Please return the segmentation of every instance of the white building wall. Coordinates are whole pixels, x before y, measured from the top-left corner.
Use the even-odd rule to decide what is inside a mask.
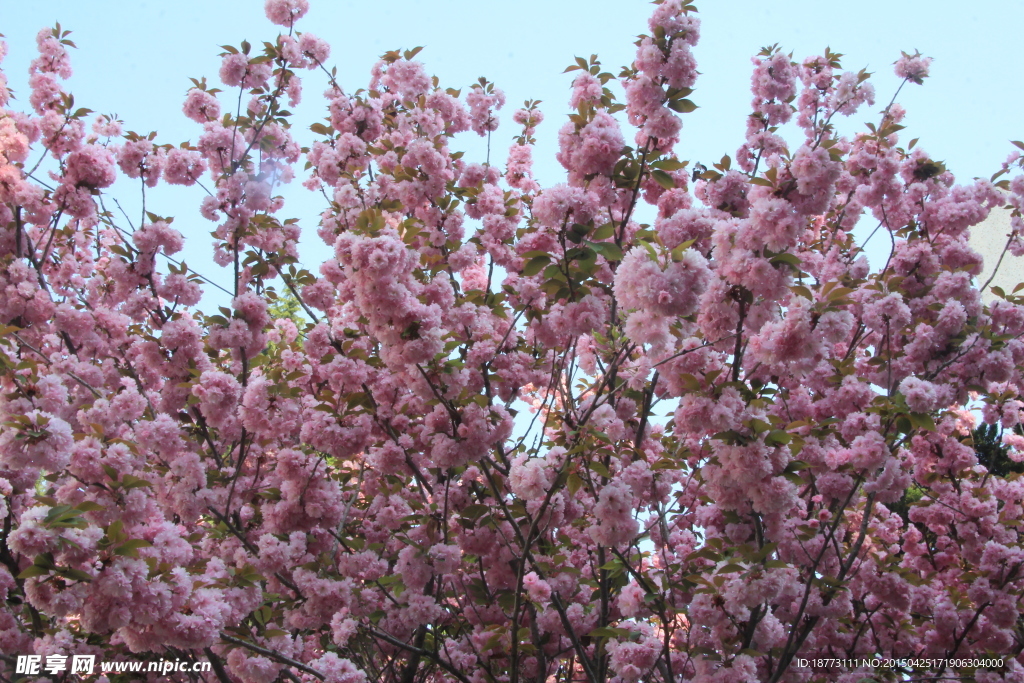
[[[982,294],[984,303],[990,304],[998,298],[990,292],[993,286],[1001,287],[1007,294],[1011,294],[1015,286],[1024,281],[1024,257],[1014,257],[1008,252],[1003,255],[1010,229],[1010,211],[1006,209],[994,209],[986,220],[971,229],[970,241],[971,247],[982,255],[984,259],[983,270],[977,281],[978,286],[983,286],[990,278],[1002,254],[1002,260],[994,278]]]

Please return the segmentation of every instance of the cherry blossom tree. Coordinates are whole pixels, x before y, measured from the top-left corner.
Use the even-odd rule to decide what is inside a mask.
[[[363,90],[337,83],[326,42],[299,28],[307,0],[266,0],[266,15],[283,30],[267,43],[224,48],[218,88],[196,79],[182,109],[199,127],[194,141],[173,145],[78,106],[61,83],[71,74],[66,30],[41,30],[26,102],[13,100],[0,74],[0,520],[0,657],[12,681],[16,655],[94,655],[102,661],[173,659],[211,662],[205,681],[452,682],[810,681],[965,676],[986,683],[1024,678],[1021,389],[1024,384],[1024,296],[1003,291],[987,306],[967,232],[997,206],[1014,212],[1005,250],[1024,254],[1024,176],[1018,151],[989,179],[956,185],[952,173],[901,134],[904,112],[893,96],[862,133],[843,137],[835,122],[875,104],[868,73],[846,70],[832,51],[798,60],[774,47],[754,57],[751,111],[740,148],[709,169],[680,159],[682,118],[693,109],[699,22],[690,0],[657,1],[632,65],[613,75],[593,56],[572,66],[571,115],[557,133],[565,183],[542,188],[532,175],[534,132],[544,117],[534,101],[512,113],[515,131],[505,164],[471,161],[451,147],[460,132],[486,136],[497,151],[502,91],[484,79],[461,91],[442,87],[410,50],[385,53]],[[215,258],[230,278],[230,306],[204,311],[204,276],[174,259],[185,237],[145,194],[159,184],[194,186],[213,229]],[[274,192],[297,175],[324,207],[316,233],[330,252],[313,271],[297,261],[301,228]],[[309,126],[316,140],[300,149],[290,112],[305,86],[324,91],[326,120]],[[108,189],[122,175],[138,183],[142,220],[118,212]],[[851,230],[863,220],[888,247],[884,266],[872,268]],[[928,76],[929,59],[904,53],[895,71],[912,88]],[[893,669],[870,668],[871,657],[901,659]]]

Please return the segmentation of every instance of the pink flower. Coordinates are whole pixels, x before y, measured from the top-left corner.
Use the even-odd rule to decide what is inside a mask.
[[[570,106],[575,109],[579,107],[582,103],[589,103],[593,104],[599,102],[603,93],[603,86],[597,77],[587,72],[581,72],[573,81],[573,89],[570,101]]]
[[[330,53],[330,46],[327,42],[308,32],[303,32],[299,38],[299,48],[304,55],[310,58],[311,62],[309,68],[314,68],[325,63],[329,57]]]
[[[122,133],[122,126],[120,121],[113,120],[103,115],[97,115],[92,127],[93,132],[100,136],[109,137],[119,137]]]
[[[6,427],[0,434],[0,464],[16,469],[27,468],[40,468],[50,472],[56,472],[64,469],[69,461],[71,447],[74,441],[71,427],[65,420],[38,410],[33,410],[24,415],[24,421],[18,422],[18,427]]]
[[[611,670],[617,674],[617,678],[628,683],[632,683],[641,679],[644,674],[652,669],[658,660],[661,646],[659,638],[653,635],[649,624],[629,624],[635,628],[640,627],[639,638],[636,643],[629,640],[617,640],[609,641],[608,648],[610,655],[609,663]],[[752,677],[745,680],[756,680]]]
[[[31,62],[30,72],[53,73],[66,80],[71,77],[72,72],[69,57],[67,51],[52,29],[44,28],[39,31],[36,36],[36,44],[40,55]]]
[[[648,251],[642,247],[635,247],[626,254],[616,275],[614,293],[624,310],[642,310],[651,311],[659,315],[674,317],[683,317],[692,314],[697,306],[699,298],[707,286],[710,276],[706,259],[691,248],[684,251],[679,261],[670,261],[664,266],[652,259]]]
[[[835,183],[841,172],[839,163],[831,160],[828,151],[820,146],[812,150],[808,145],[804,145],[795,153],[791,170],[797,182],[797,188],[801,197],[793,202],[804,215],[823,213],[831,200]]]
[[[603,488],[598,497],[598,501],[594,508],[594,524],[590,527],[589,532],[594,541],[602,546],[621,547],[631,542],[636,535],[639,527],[638,523],[633,517],[633,496],[628,486],[622,482],[612,481]]]
[[[652,32],[656,32],[660,28],[666,35],[680,38],[685,43],[692,46],[697,43],[700,33],[700,19],[682,11],[682,3],[678,0],[666,0],[655,8],[647,23]]]
[[[208,92],[197,88],[193,88],[188,91],[185,102],[183,106],[183,111],[187,117],[199,123],[204,123],[208,121],[215,120],[220,117],[220,106],[215,96]]]
[[[699,26],[688,0],[658,0],[623,79],[625,117],[606,73],[574,73],[571,120],[559,131],[557,157],[568,177],[542,190],[534,176],[536,101],[516,110],[507,167],[455,151],[459,131],[494,132],[504,95],[483,79],[459,97],[419,64],[390,51],[374,66],[369,86],[346,93],[329,77],[326,124],[301,143],[302,122],[281,109],[302,95],[297,69],[321,66],[331,55],[324,40],[293,30],[307,0],[269,0],[266,15],[284,29],[265,51],[222,56],[222,78],[239,92],[244,114],[227,126],[215,90],[196,83],[181,110],[203,127],[197,140],[174,147],[120,129],[113,117],[82,115],[63,91],[69,41],[61,29],[40,32],[23,112],[0,110],[0,513],[10,556],[0,566],[0,652],[119,658],[174,650],[190,661],[209,647],[233,681],[267,683],[283,678],[367,683],[368,675],[480,682],[508,678],[512,643],[523,680],[542,680],[590,657],[614,683],[668,679],[736,683],[765,679],[857,681],[866,670],[804,666],[803,657],[828,652],[953,652],[965,657],[1012,650],[1018,618],[1024,479],[1000,475],[982,445],[1000,431],[1008,459],[1024,461],[1024,308],[1011,292],[988,303],[976,287],[982,264],[966,233],[997,208],[1024,211],[1024,160],[1016,153],[1001,166],[1006,178],[956,185],[952,173],[884,128],[905,116],[894,104],[870,132],[846,139],[831,127],[873,97],[863,72],[843,72],[833,52],[802,61],[771,48],[754,63],[752,105],[736,164],[695,172],[670,152],[681,130],[682,91],[694,85]],[[146,185],[210,183],[199,214],[214,222],[211,279],[225,289],[204,293],[195,270],[157,258],[185,248],[182,224],[127,206],[125,222],[106,195],[120,173],[142,184],[144,209],[164,211]],[[330,253],[298,252],[302,220],[286,218],[280,187],[307,161],[307,188],[323,193],[318,232]],[[870,213],[893,243],[882,273],[868,263],[857,222]],[[920,83],[929,60],[905,54],[897,73]],[[1009,252],[1024,251],[1024,219],[1009,215]],[[1005,672],[979,672],[981,683],[1021,673],[1015,661]],[[232,647],[230,631],[262,650]],[[976,433],[972,405],[988,426]],[[0,105],[10,98],[0,73]]]
[[[106,148],[96,145],[87,145],[68,155],[65,170],[65,181],[71,185],[93,189],[108,187],[116,180],[116,173],[113,154]]]
[[[198,151],[178,148],[173,148],[166,153],[164,168],[164,178],[168,183],[187,186],[195,184],[206,170],[207,165]]]
[[[466,96],[466,101],[470,108],[470,118],[472,130],[483,137],[490,131],[496,130],[499,122],[493,111],[501,108],[505,102],[505,97],[502,90],[494,88],[489,92],[479,85],[475,85]]]
[[[122,171],[130,178],[143,178],[149,188],[155,186],[160,176],[165,158],[161,150],[157,149],[149,139],[128,140],[117,152],[117,162]]]
[[[548,461],[543,458],[528,458],[524,455],[518,457],[513,461],[509,476],[509,482],[513,492],[524,501],[536,501],[543,500],[553,482],[553,473],[550,469]]]
[[[904,52],[901,58],[895,62],[895,73],[897,77],[909,80],[917,84],[922,84],[924,78],[928,77],[929,73],[929,69],[932,59],[928,57],[924,57],[917,51],[914,55],[910,55]]]
[[[899,383],[899,390],[904,396],[908,406],[912,411],[921,413],[930,412],[940,407],[940,402],[943,395],[933,383],[914,377],[907,377]]]
[[[753,60],[755,67],[751,82],[751,88],[755,98],[755,108],[759,101],[772,102],[785,102],[796,95],[796,84],[797,70],[791,63],[789,57],[781,52],[777,52],[770,57]]]
[[[533,209],[534,214],[543,225],[555,228],[561,228],[564,224],[581,223],[585,224],[593,218],[597,210],[597,197],[582,188],[565,185],[557,185],[543,191],[535,201]]]
[[[884,333],[888,330],[892,334],[897,332],[910,322],[911,316],[911,311],[904,301],[902,296],[897,292],[893,292],[864,306],[864,322],[871,329]]]
[[[12,117],[4,117],[0,119],[0,151],[9,161],[18,162],[24,162],[27,158],[30,143],[28,137],[20,131],[15,121]]]
[[[201,375],[199,381],[192,389],[192,394],[200,399],[199,408],[211,426],[218,428],[227,425],[229,420],[234,419],[237,409],[242,387],[233,377],[219,371],[209,370]]]
[[[589,176],[602,174],[610,175],[625,145],[618,122],[610,115],[600,110],[589,123],[577,133],[572,122],[566,123],[559,134],[560,151],[556,157],[567,170],[581,176]]]
[[[237,52],[224,55],[219,73],[222,82],[229,86],[239,86],[243,88],[254,88],[265,87],[272,72],[272,65],[267,62],[260,62],[254,63],[249,60],[248,56],[242,53]],[[197,114],[204,114],[213,111],[211,102],[206,98],[201,104],[194,107]]]
[[[303,17],[307,12],[309,8],[308,0],[266,0],[265,5],[265,12],[268,19],[275,24],[286,27],[291,27],[295,21]]]
[[[132,236],[133,241],[140,250],[146,253],[155,253],[158,249],[169,255],[176,253],[181,250],[183,243],[183,237],[180,232],[173,228],[167,223],[163,221],[147,224],[135,231]]]
[[[423,65],[420,61],[398,60],[388,66],[382,80],[385,86],[405,100],[414,99],[420,95],[426,94],[431,88],[431,79],[426,73]]]
[[[617,599],[617,605],[622,615],[628,618],[639,616],[645,611],[646,607],[644,600],[646,593],[637,583],[631,583],[623,587]]]
[[[692,53],[688,42],[677,42],[673,45],[670,55],[661,68],[661,74],[669,87],[680,89],[693,87],[698,76],[696,60]]]
[[[56,109],[61,103],[64,92],[54,76],[49,73],[33,73],[28,80],[31,90],[29,101],[36,113],[40,115],[47,111]]]
[[[508,159],[506,165],[506,182],[512,187],[526,191],[539,189],[538,185],[532,181],[532,147],[517,144],[510,147]]]
[[[550,600],[551,592],[551,588],[547,581],[539,578],[536,572],[529,572],[523,578],[523,585],[527,592],[531,600],[537,603],[545,603]]]

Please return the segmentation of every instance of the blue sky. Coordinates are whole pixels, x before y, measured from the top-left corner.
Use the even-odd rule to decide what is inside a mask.
[[[1024,89],[1018,63],[1018,31],[1024,23],[1024,1],[977,0],[971,4],[920,0],[862,0],[858,3],[793,0],[775,4],[750,0],[697,0],[703,24],[701,40],[695,51],[702,74],[692,98],[701,108],[685,118],[679,157],[709,163],[739,147],[749,106],[750,57],[763,46],[778,43],[798,59],[822,52],[825,47],[844,54],[844,68],[872,70],[879,101],[854,117],[844,129],[851,132],[878,114],[898,85],[891,66],[902,50],[918,50],[934,58],[931,78],[922,86],[908,85],[898,99],[908,109],[906,139],[913,138],[963,180],[992,174],[1011,149],[1009,140],[1024,138]],[[561,73],[576,55],[597,54],[612,73],[632,60],[635,36],[644,31],[652,5],[645,2],[590,0],[521,0],[512,4],[452,0],[349,3],[332,0],[311,0],[312,10],[297,26],[330,41],[341,84],[350,92],[365,85],[375,59],[387,49],[427,46],[419,57],[445,87],[465,87],[485,75],[509,96],[503,120],[526,98],[540,99],[547,118],[538,131],[537,174],[543,185],[564,179],[554,155],[558,130],[568,112],[569,75]],[[80,48],[71,52],[75,73],[68,86],[79,105],[121,117],[127,130],[158,131],[158,143],[195,139],[200,129],[179,112],[191,77],[217,78],[219,45],[272,40],[277,30],[264,16],[262,0],[188,0],[135,2],[51,0],[40,4],[2,0],[0,28],[10,49],[3,66],[21,102],[27,98],[27,65],[34,55],[34,34],[59,20]],[[170,189],[151,197],[151,211],[179,217],[175,224],[191,241],[186,260],[215,278],[217,268],[208,262],[210,225],[198,215],[196,194]],[[313,234],[321,202],[295,183],[286,192],[285,216],[299,216],[309,231],[302,251],[312,267],[327,254]],[[306,73],[303,105],[297,109],[296,135],[306,145],[309,124],[324,116],[322,77]],[[516,127],[507,124],[494,135],[494,159],[501,160]],[[467,137],[453,145],[482,160],[480,142]],[[139,191],[117,187],[129,206]]]

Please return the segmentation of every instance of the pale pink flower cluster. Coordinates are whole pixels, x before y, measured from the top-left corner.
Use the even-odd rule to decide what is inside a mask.
[[[239,52],[224,54],[219,72],[220,79],[225,85],[233,87],[241,87],[245,89],[265,87],[272,72],[272,64],[265,62],[253,63],[247,55]]]
[[[57,36],[55,29],[43,28],[36,34],[36,44],[39,54],[32,62],[30,66],[30,72],[47,73],[54,74],[65,80],[71,77],[72,71],[69,56],[66,49]]]
[[[219,118],[220,114],[220,106],[215,95],[198,88],[192,88],[188,91],[183,108],[184,114],[189,118],[199,123],[205,123]]]
[[[532,169],[533,163],[531,146],[517,144],[510,147],[508,158],[506,164],[506,173],[505,178],[509,186],[524,191],[537,191],[541,187],[532,179]]]
[[[642,679],[645,673],[651,670],[655,665],[660,655],[662,645],[657,635],[649,624],[641,622],[628,622],[621,625],[634,629],[640,637],[635,640],[615,640],[609,642],[608,647],[610,655],[610,667],[615,673],[617,679],[627,683],[633,683]]]
[[[534,215],[543,225],[554,228],[559,228],[568,223],[586,223],[594,217],[598,209],[597,203],[598,199],[596,195],[582,188],[565,185],[558,185],[545,189],[535,201],[533,209]]]
[[[928,77],[932,58],[922,56],[919,52],[912,55],[904,53],[902,57],[895,62],[895,73],[897,77],[911,81],[917,84],[922,84],[924,78]]]
[[[398,60],[388,65],[381,78],[381,83],[404,100],[410,100],[428,93],[431,88],[431,79],[426,73],[424,66],[420,61]]]
[[[924,413],[933,411],[941,406],[944,392],[929,381],[913,377],[906,377],[899,383],[899,389],[906,400],[908,407],[915,412]]]
[[[0,108],[5,106],[9,103],[10,92],[7,86],[7,75],[0,72]],[[7,52],[7,47],[6,42],[0,40],[0,62],[2,62]]]
[[[417,256],[395,235],[383,235],[378,238],[360,238],[347,233],[338,238],[335,248],[339,263],[346,268],[346,276],[352,284],[356,304],[367,314],[371,328],[384,345],[383,358],[397,367],[427,361],[441,348],[440,308],[433,304],[424,304],[416,298],[422,289],[412,276]]]
[[[309,7],[308,0],[266,0],[264,9],[268,19],[275,24],[286,27],[292,27],[295,21],[302,18],[308,11]]]
[[[653,259],[647,249],[635,246],[625,256],[615,278],[614,293],[624,310],[631,311],[627,320],[627,334],[638,343],[653,343],[664,338],[667,333],[667,322],[688,316],[696,310],[701,295],[708,285],[711,277],[706,258],[691,249],[684,251],[679,261],[671,260],[664,265]]]
[[[604,111],[599,111],[583,128],[577,131],[573,122],[566,123],[559,133],[559,144],[560,150],[556,158],[574,176],[585,177],[599,175],[610,175],[625,145],[619,124],[613,117]]]
[[[328,59],[330,55],[330,46],[327,42],[313,34],[308,32],[303,32],[299,37],[298,46],[301,54],[309,60],[309,64],[308,68],[312,69],[324,64]]]
[[[121,135],[122,131],[122,122],[110,118],[104,115],[97,115],[92,127],[94,133],[99,136],[106,137],[117,137]]]
[[[469,108],[470,125],[473,131],[482,136],[497,129],[499,120],[494,112],[501,109],[505,102],[505,96],[502,90],[495,88],[489,91],[478,85],[474,85],[465,98]]]
[[[65,420],[38,410],[33,410],[24,415],[26,421],[16,428],[12,427],[6,428],[0,434],[0,464],[14,469],[37,468],[52,472],[63,470],[69,462],[73,437],[71,427]]]
[[[72,185],[89,189],[98,189],[108,187],[113,184],[116,179],[116,171],[114,165],[114,156],[107,148],[96,145],[87,145],[68,155],[65,167],[64,178],[65,182]]]
[[[117,151],[117,164],[128,178],[142,178],[148,187],[154,187],[160,178],[166,156],[161,149],[156,148],[150,140],[146,139],[126,141]]]
[[[183,185],[193,185],[200,179],[207,168],[207,164],[198,151],[179,148],[172,148],[166,152],[164,163],[164,180],[170,184]]]
[[[598,545],[613,547],[620,547],[632,542],[638,531],[639,525],[633,515],[633,496],[628,486],[620,482],[612,481],[602,488],[594,509],[595,522],[589,529],[589,534]]]
[[[581,104],[586,103],[592,105],[599,103],[603,94],[603,87],[600,81],[597,77],[586,71],[577,75],[573,82],[573,87],[570,99],[570,106],[575,109],[579,108]]]

